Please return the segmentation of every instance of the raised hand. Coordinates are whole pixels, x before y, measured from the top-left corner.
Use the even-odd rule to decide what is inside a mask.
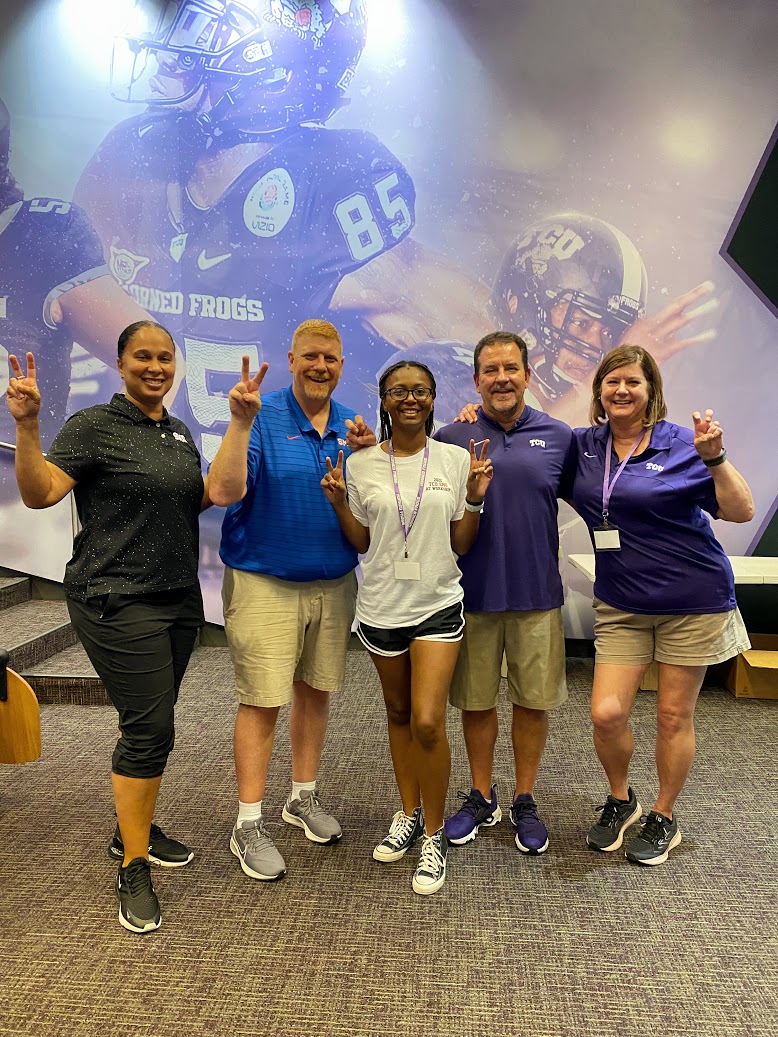
[[[701,418],[700,412],[693,412],[694,442],[695,448],[703,461],[709,461],[719,456],[723,449],[723,430],[718,421],[713,421],[713,410],[707,409]]]
[[[6,401],[10,412],[15,421],[19,422],[36,418],[40,409],[41,399],[37,384],[36,367],[33,352],[26,352],[26,373],[23,372],[18,358],[12,354],[8,357],[12,373],[6,393]]]
[[[228,397],[231,416],[241,422],[251,423],[261,408],[260,387],[269,367],[268,363],[263,363],[254,377],[250,377],[249,357],[245,354],[242,358],[241,381],[230,390]]]
[[[491,460],[487,455],[489,440],[484,440],[479,456],[476,455],[474,440],[470,440],[470,471],[468,477],[466,494],[467,500],[473,502],[482,501],[488,489],[494,473]]]
[[[659,365],[678,352],[689,347],[706,342],[715,337],[714,329],[708,328],[694,335],[681,337],[679,333],[693,320],[710,312],[718,307],[718,300],[712,295],[714,286],[712,282],[706,281],[678,297],[651,317],[638,318],[622,335],[619,344],[639,345],[649,351]]]
[[[343,464],[344,454],[342,450],[338,454],[337,464],[334,468],[329,457],[326,457],[327,473],[321,481],[321,486],[333,507],[345,506],[347,499],[347,491],[343,473]]]
[[[364,419],[361,415],[356,415],[354,421],[346,419],[345,424],[348,430],[346,440],[348,446],[353,451],[370,446],[376,445],[376,437],[374,432],[366,423]]]
[[[477,420],[477,413],[479,404],[475,403],[467,403],[462,408],[459,414],[455,417],[454,422],[460,422],[475,423]]]

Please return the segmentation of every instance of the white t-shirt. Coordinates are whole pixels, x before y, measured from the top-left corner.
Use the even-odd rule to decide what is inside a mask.
[[[457,556],[450,545],[450,523],[463,517],[470,462],[469,453],[459,446],[428,440],[430,451],[424,489],[418,513],[408,539],[408,560],[420,563],[421,580],[396,579],[395,562],[404,560],[404,545],[388,454],[379,445],[352,453],[348,458],[346,475],[350,509],[359,522],[370,529],[370,546],[361,561],[362,577],[357,607],[357,619],[371,626],[388,629],[414,625],[463,599]],[[398,483],[403,504],[406,529],[410,520],[418,491],[423,459],[422,451],[409,457],[395,457]]]

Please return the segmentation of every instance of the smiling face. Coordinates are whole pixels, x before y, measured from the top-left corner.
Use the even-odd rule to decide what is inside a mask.
[[[499,342],[482,348],[478,358],[478,372],[474,375],[475,387],[482,399],[483,412],[490,418],[502,424],[512,425],[524,410],[524,394],[530,382],[530,371],[525,369],[520,348],[515,343]]]
[[[650,398],[650,385],[639,362],[615,368],[603,377],[600,387],[600,401],[609,421],[626,425],[645,421]]]
[[[344,360],[340,343],[335,339],[318,334],[305,332],[298,336],[292,349],[288,355],[294,394],[301,406],[306,402],[316,404],[329,399],[337,385],[341,375]]]
[[[125,386],[125,396],[149,417],[162,416],[163,398],[173,385],[175,373],[175,347],[169,335],[163,329],[153,326],[143,326],[137,330],[125,347],[116,364]]]
[[[415,366],[403,366],[389,375],[384,386],[384,390],[381,400],[381,406],[391,421],[393,431],[402,429],[405,433],[413,434],[423,429],[432,411],[434,400],[432,384],[425,371]],[[393,390],[399,395],[407,393],[404,399],[394,398]],[[426,398],[419,399],[414,394],[415,390],[419,396],[426,392]]]

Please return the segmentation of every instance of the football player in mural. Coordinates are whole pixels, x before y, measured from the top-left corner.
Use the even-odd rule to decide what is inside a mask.
[[[489,300],[486,287],[442,258],[424,254],[428,276],[410,285],[406,273],[419,265],[423,252],[408,236],[414,225],[415,188],[404,166],[370,133],[324,126],[343,105],[366,39],[366,0],[171,0],[149,34],[118,41],[113,64],[113,93],[122,100],[147,104],[145,112],[120,124],[108,135],[83,172],[75,197],[87,210],[104,243],[112,274],[131,296],[172,328],[186,355],[187,423],[198,432],[204,458],[212,459],[229,418],[227,396],[239,358],[248,353],[252,368],[269,359],[268,389],[279,387],[287,378],[286,345],[294,328],[304,319],[345,309],[383,338],[399,345],[445,335],[449,326],[476,340],[483,327],[472,318]],[[347,344],[344,373],[353,385],[371,381],[377,365],[373,354],[361,374]],[[445,304],[429,301],[431,277],[444,286]],[[393,305],[398,291],[411,300],[402,317]]]
[[[115,343],[123,326],[149,316],[119,289],[105,266],[101,244],[83,212],[76,206],[58,199],[39,197],[26,200],[9,169],[10,117],[5,104],[0,99],[0,391],[4,391],[9,377],[8,356],[11,352],[21,355],[29,350],[42,357],[42,391],[46,404],[40,418],[42,442],[45,447],[64,422],[70,382],[70,355],[74,340],[115,368]],[[9,414],[0,414],[0,439],[13,442],[15,435]]]
[[[591,378],[604,354],[625,341],[647,348],[660,364],[682,349],[710,340],[713,333],[710,328],[691,335],[683,334],[687,325],[717,303],[710,297],[714,286],[707,281],[678,297],[651,317],[646,317],[647,281],[645,266],[633,242],[614,226],[602,220],[577,213],[563,213],[533,223],[507,249],[496,278],[489,309],[492,326],[517,332],[528,345],[532,379],[526,399],[532,405],[574,426],[588,424]],[[452,421],[473,397],[472,347],[464,342],[422,342],[401,355],[425,362],[440,380],[436,407],[444,423]],[[385,361],[387,367],[398,359],[398,353]]]

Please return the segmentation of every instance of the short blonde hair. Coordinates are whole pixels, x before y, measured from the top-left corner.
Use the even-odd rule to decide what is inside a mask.
[[[327,321],[318,319],[310,319],[301,323],[295,330],[293,334],[291,348],[295,351],[299,338],[305,335],[315,335],[336,342],[342,353],[342,340],[337,328],[331,323]]]
[[[640,366],[649,388],[649,396],[644,423],[644,427],[652,427],[667,416],[667,408],[663,394],[662,378],[657,365],[651,354],[640,346],[624,344],[609,352],[601,361],[594,375],[592,389],[592,400],[590,410],[590,422],[593,426],[606,424],[607,417],[601,402],[602,383],[608,374],[620,367],[636,364]]]

